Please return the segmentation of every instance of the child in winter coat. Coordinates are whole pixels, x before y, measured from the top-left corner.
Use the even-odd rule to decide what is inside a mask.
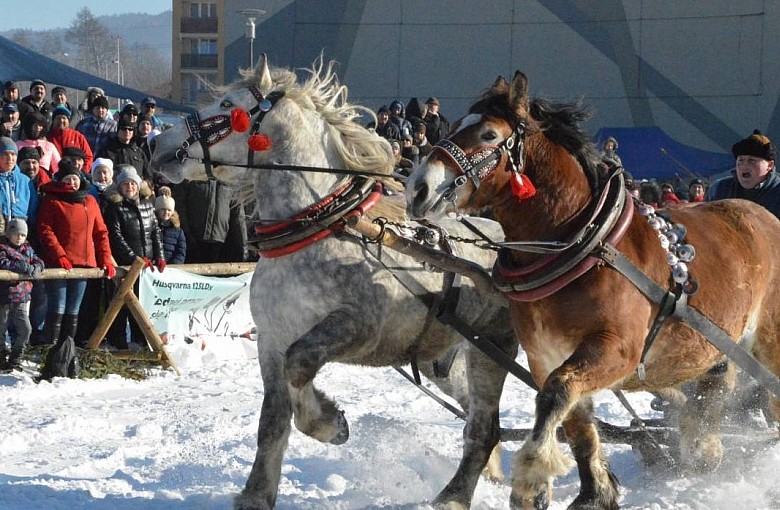
[[[175,210],[175,201],[171,195],[171,189],[166,186],[161,186],[158,191],[159,196],[155,200],[155,209],[161,232],[164,253],[164,257],[167,263],[172,264],[184,264],[186,256],[186,238],[183,229],[181,228],[180,221],[178,214]]]
[[[8,281],[0,283],[0,370],[21,370],[21,359],[30,337],[31,327],[29,315],[30,298],[33,284],[28,279],[18,281]],[[6,227],[5,237],[0,238],[0,269],[7,270],[26,276],[35,277],[44,269],[44,263],[35,253],[30,244],[26,242],[28,231],[27,223],[21,218],[14,218],[9,221]],[[5,341],[5,336],[9,320],[14,324],[16,335],[9,357]]]

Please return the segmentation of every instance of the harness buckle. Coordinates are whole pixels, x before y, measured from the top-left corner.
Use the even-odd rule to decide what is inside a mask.
[[[457,176],[454,180],[453,183],[454,188],[458,188],[463,186],[468,182],[468,178],[465,174]]]
[[[515,136],[513,135],[506,139],[505,143],[506,149],[510,150],[514,147],[515,141]]]
[[[637,375],[640,381],[645,381],[646,377],[646,375],[645,366],[643,362],[637,366]]]

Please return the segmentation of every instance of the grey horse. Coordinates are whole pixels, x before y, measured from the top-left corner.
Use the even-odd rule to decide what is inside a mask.
[[[313,379],[326,363],[335,362],[375,366],[400,366],[417,359],[423,373],[470,411],[464,433],[464,457],[448,489],[459,493],[459,504],[448,503],[447,508],[468,508],[480,474],[493,454],[492,478],[501,478],[500,459],[494,452],[499,440],[498,407],[506,372],[473,348],[462,349],[449,378],[436,378],[431,365],[464,339],[451,327],[430,316],[431,312],[385,265],[402,266],[427,292],[441,291],[443,274],[424,270],[418,262],[397,253],[390,264],[347,230],[299,239],[297,225],[310,215],[332,207],[342,189],[351,187],[358,177],[314,170],[325,168],[391,175],[393,162],[389,143],[358,124],[361,112],[373,116],[369,110],[347,103],[347,88],[339,83],[332,68],[321,60],[310,69],[311,78],[300,84],[292,71],[269,67],[264,55],[254,69],[243,71],[241,80],[217,90],[218,99],[189,118],[188,125],[171,128],[156,138],[153,164],[170,180],[215,178],[248,189],[260,238],[267,250],[256,266],[251,286],[251,309],[258,333],[258,349],[264,389],[256,458],[243,491],[234,501],[237,510],[274,508],[292,419],[298,430],[321,441],[339,444],[348,439],[348,423],[335,402],[314,387]],[[477,294],[470,282],[463,282],[456,314],[514,358],[517,351],[506,308]],[[460,255],[487,268],[493,267],[494,253],[463,242]],[[441,224],[451,236],[468,237],[468,230],[452,219]],[[503,234],[495,222],[475,219],[481,229],[498,238]],[[288,230],[293,232],[293,245],[278,244],[275,234]],[[256,169],[269,164],[308,167],[310,171],[287,169]],[[375,210],[392,211],[392,197],[383,197]],[[469,407],[469,392],[483,404]]]

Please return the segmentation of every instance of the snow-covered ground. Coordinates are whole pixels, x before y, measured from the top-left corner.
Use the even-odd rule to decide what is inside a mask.
[[[30,376],[0,375],[2,422],[0,429],[0,508],[5,510],[140,509],[149,510],[232,509],[232,497],[241,489],[253,462],[258,418],[263,392],[257,362],[244,355],[247,345],[234,345],[223,351],[212,341],[202,353],[177,353],[183,375],[160,370],[141,383],[114,377],[90,381],[62,379],[35,384]],[[330,365],[318,376],[318,386],[338,399],[351,425],[351,439],[343,446],[324,445],[293,430],[284,464],[277,509],[317,509],[424,510],[454,472],[460,455],[462,423],[391,370]],[[780,446],[776,443],[755,455],[732,446],[720,471],[706,476],[686,476],[647,469],[630,447],[606,445],[607,455],[622,484],[622,509],[728,509],[751,510],[780,508],[777,475],[780,464]],[[502,404],[502,427],[529,427],[533,414],[533,392],[514,379],[508,383]],[[480,510],[508,508],[509,487],[480,481],[472,507]],[[597,415],[613,424],[628,424],[629,416],[612,395],[606,392],[597,399]],[[554,509],[564,509],[578,493],[576,470],[556,483]],[[628,396],[642,415],[649,412],[649,394]],[[505,473],[510,469],[511,453],[519,448],[519,443],[505,443]]]

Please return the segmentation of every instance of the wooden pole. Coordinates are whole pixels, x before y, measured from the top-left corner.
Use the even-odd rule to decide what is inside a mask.
[[[176,375],[180,375],[180,371],[173,360],[169,355],[163,343],[161,338],[143,309],[137,297],[132,292],[125,295],[125,303],[137,322],[142,332],[147,340],[151,345],[153,351],[160,352],[165,363],[167,364],[175,371]]]
[[[87,348],[90,349],[95,349],[99,346],[119,312],[125,301],[125,297],[128,293],[132,294],[134,283],[138,278],[145,265],[144,259],[136,258],[123,280],[107,309],[103,317],[90,337]]]
[[[491,275],[478,264],[442,251],[430,248],[398,235],[390,229],[384,229],[379,225],[366,220],[358,216],[347,219],[347,225],[369,239],[394,250],[412,257],[421,262],[427,263],[443,270],[460,274],[469,278],[473,281],[477,292],[483,297],[500,306],[508,307],[508,302],[502,293],[494,287]]]

